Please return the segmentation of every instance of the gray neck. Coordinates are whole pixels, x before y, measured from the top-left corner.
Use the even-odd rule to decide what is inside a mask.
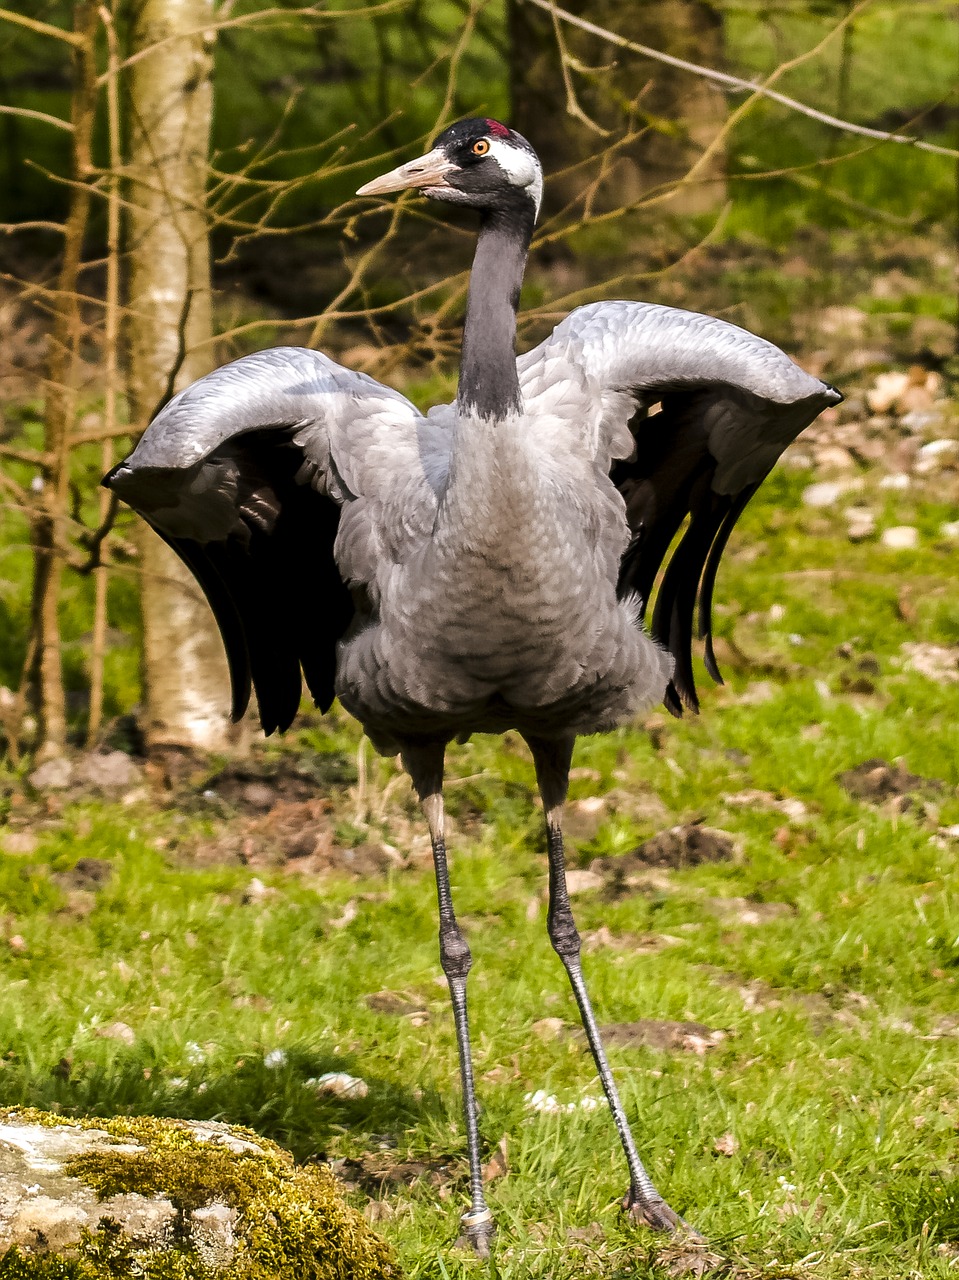
[[[515,360],[516,312],[535,215],[531,202],[528,207],[504,212],[484,211],[470,278],[457,399],[461,409],[470,408],[480,416],[498,419],[522,407]]]

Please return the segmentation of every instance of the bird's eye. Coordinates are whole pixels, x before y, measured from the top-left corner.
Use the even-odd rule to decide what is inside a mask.
[[[490,149],[490,142],[486,139],[479,139],[473,144],[472,149],[473,154],[480,156],[482,156],[488,153]]]

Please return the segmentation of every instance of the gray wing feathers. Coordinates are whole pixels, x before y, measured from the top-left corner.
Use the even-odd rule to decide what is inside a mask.
[[[306,348],[276,348],[244,357],[211,373],[173,398],[150,425],[134,452],[111,472],[104,482],[148,520],[197,576],[215,613],[230,660],[235,715],[243,714],[252,678],[265,731],[288,726],[300,702],[301,666],[317,704],[325,709],[333,698],[336,645],[353,621],[354,607],[348,585],[367,587],[366,598],[375,606],[382,558],[435,514],[435,496],[427,475],[442,476],[448,454],[448,432],[427,422],[403,395]]]
[[[604,386],[631,389],[638,392],[707,384],[728,384],[775,403],[790,404],[824,392],[824,384],[804,372],[777,346],[739,327],[710,316],[654,304],[620,301],[594,303],[576,309],[558,325],[544,346],[557,342],[577,349],[584,368]]]
[[[518,360],[523,387],[535,391],[541,384],[584,376],[591,385],[591,399],[602,407],[598,423],[583,429],[595,431],[597,463],[612,463],[611,476],[621,495],[632,540],[620,567],[619,594],[637,594],[644,617],[659,571],[665,567],[652,613],[651,634],[672,652],[676,666],[665,704],[678,715],[683,705],[698,706],[691,657],[694,609],[699,604],[699,633],[706,641],[706,668],[719,679],[711,644],[711,602],[718,563],[735,522],[787,445],[825,408],[840,401],[842,395],[806,373],[774,344],[714,317],[651,304],[617,301],[586,305],[570,314],[541,345]],[[681,541],[671,550],[674,537],[685,527]],[[659,413],[646,412],[658,402]]]
[[[397,418],[420,417],[412,404],[401,394],[366,375],[345,368],[321,353],[300,347],[273,348],[243,357],[219,368],[176,395],[155,418],[128,461],[138,467],[187,468],[238,435],[269,426],[304,426],[300,442],[317,467],[325,469],[329,450],[328,431],[366,413],[372,405],[390,409]]]

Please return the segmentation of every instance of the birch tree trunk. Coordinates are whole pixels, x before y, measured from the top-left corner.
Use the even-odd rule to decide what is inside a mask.
[[[132,422],[141,430],[169,395],[210,370],[212,329],[209,254],[205,196],[212,109],[212,33],[203,30],[213,19],[212,0],[132,0],[131,55],[143,54],[130,68],[127,245],[129,269],[128,310],[129,383]],[[155,534],[141,527],[141,584],[143,621],[144,729],[148,750],[175,747],[203,751],[227,751],[238,745],[237,731],[229,722],[229,681],[224,652],[213,618],[191,574]]]
[[[634,203],[648,193],[680,181],[723,127],[727,112],[723,93],[704,79],[645,58],[568,24],[554,24],[551,15],[532,5],[509,0],[512,121],[521,132],[527,128],[547,173],[552,173],[551,192],[564,204],[577,198],[598,169],[588,164],[565,176],[562,171],[593,156],[598,160],[607,146],[630,130],[646,129],[633,144],[620,150],[605,174],[591,206],[598,212]],[[570,0],[561,7],[614,33],[669,54],[712,67],[721,67],[723,49],[721,16],[704,0]],[[725,199],[725,157],[720,149],[693,183],[681,184],[665,206],[670,212],[687,215],[716,209]]]

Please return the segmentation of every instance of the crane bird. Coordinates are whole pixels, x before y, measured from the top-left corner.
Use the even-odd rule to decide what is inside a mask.
[[[382,754],[401,755],[429,824],[437,886],[440,959],[452,995],[472,1187],[462,1232],[481,1256],[487,1254],[494,1224],[484,1196],[466,998],[471,953],[454,914],[445,846],[442,784],[446,746],[474,734],[517,730],[531,750],[545,814],[549,873],[548,935],[568,974],[631,1177],[623,1206],[637,1221],[672,1232],[681,1223],[643,1167],[609,1067],[581,970],[580,943],[567,894],[561,817],[575,737],[611,729],[662,699],[673,713],[698,706],[690,654],[695,609],[708,672],[719,681],[711,640],[711,607],[717,567],[734,524],[787,445],[841,394],[803,371],[771,343],[714,317],[635,301],[606,301],[578,307],[534,350],[515,355],[516,310],[542,189],[542,167],[526,138],[496,120],[470,117],[444,130],[428,153],[369,182],[356,194],[376,196],[412,188],[429,198],[478,210],[479,230],[471,272],[456,401],[421,414],[404,395],[313,350],[286,346],[251,354],[219,368],[172,398],[104,483],[148,521],[190,568],[209,600],[228,654],[235,718],[243,715],[254,687],[264,733],[287,729],[299,709],[302,676],[323,712],[337,696]],[[665,563],[647,631],[647,601]]]

